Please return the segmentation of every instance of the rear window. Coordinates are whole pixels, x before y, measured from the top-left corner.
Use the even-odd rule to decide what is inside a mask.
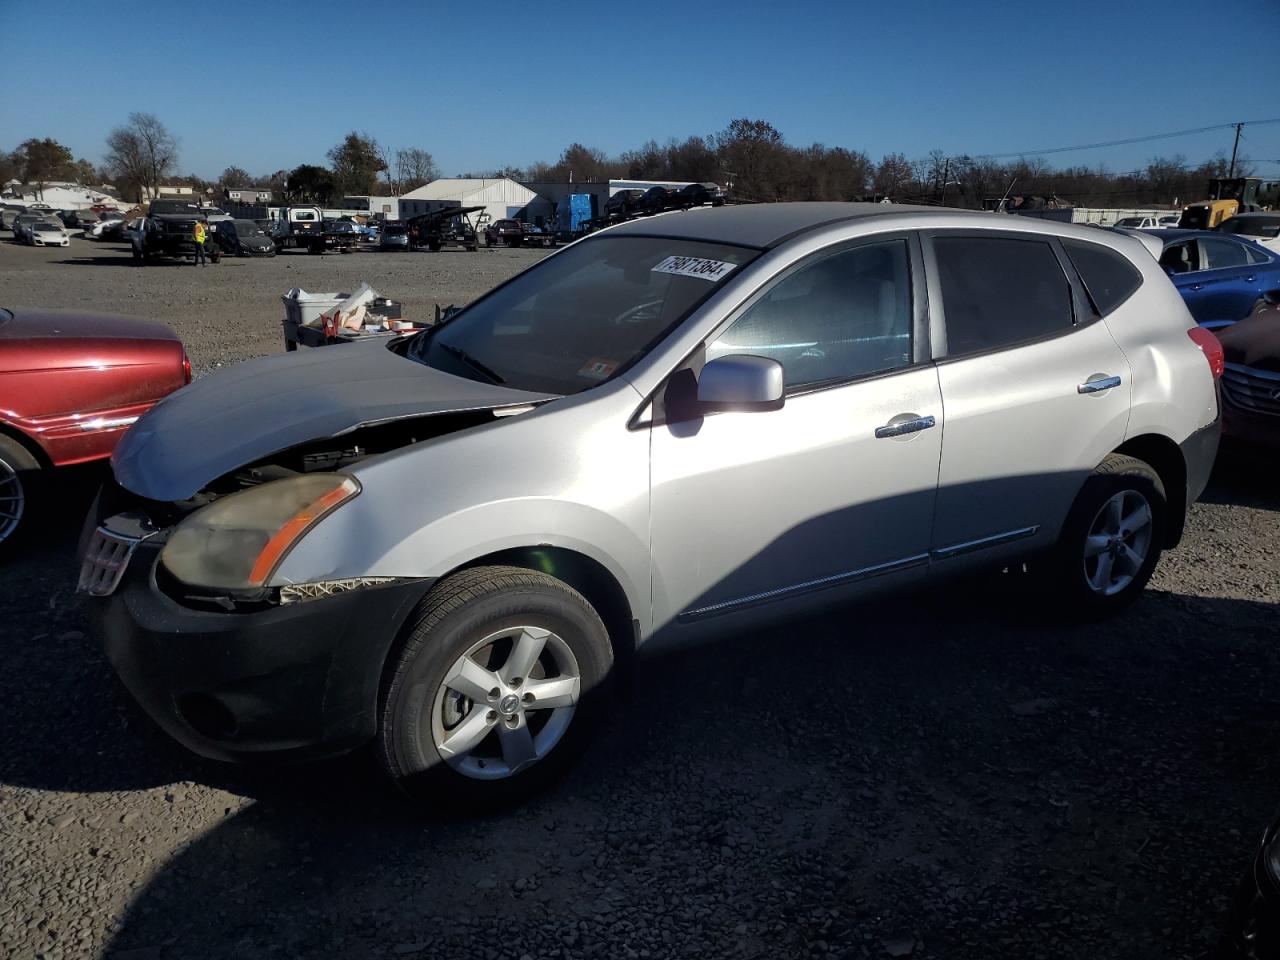
[[[1141,285],[1141,274],[1123,255],[1102,245],[1085,241],[1063,240],[1063,245],[1080,276],[1092,301],[1101,316],[1106,316],[1128,299]]]
[[[941,286],[947,336],[947,353],[952,356],[994,349],[1070,330],[1074,323],[1071,287],[1050,242],[1017,238],[963,236],[934,238],[933,245]]]

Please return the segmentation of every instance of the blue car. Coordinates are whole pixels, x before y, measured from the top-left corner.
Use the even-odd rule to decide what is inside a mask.
[[[1168,229],[1142,231],[1163,241],[1163,251],[1159,260],[1183,298],[1196,321],[1207,329],[1225,326],[1247,317],[1263,294],[1280,290],[1280,256],[1245,237],[1213,231]]]

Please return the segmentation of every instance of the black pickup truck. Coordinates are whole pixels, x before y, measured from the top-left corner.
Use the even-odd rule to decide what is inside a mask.
[[[207,219],[195,202],[176,200],[154,200],[149,205],[148,214],[130,235],[133,257],[137,263],[144,264],[154,259],[189,257],[195,257],[195,227],[197,222],[207,223]],[[221,256],[216,245],[205,243],[210,261],[217,262]]]

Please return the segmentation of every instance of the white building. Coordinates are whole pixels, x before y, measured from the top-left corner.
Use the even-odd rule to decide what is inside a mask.
[[[272,192],[268,189],[253,187],[226,188],[225,195],[229,201],[246,204],[270,204],[273,198]]]
[[[401,219],[400,214],[400,197],[392,196],[362,195],[356,195],[345,198],[346,205],[358,208],[365,205],[369,216],[379,216],[383,219],[392,221]],[[356,202],[362,200],[364,204]]]
[[[42,190],[36,183],[24,184],[17,180],[11,180],[4,184],[3,197],[25,204],[34,203],[44,203],[56,210],[70,210],[87,209],[97,204],[119,205],[119,200],[99,190],[76,183],[59,181],[45,183]]]
[[[490,222],[516,217],[538,196],[535,192],[511,179],[503,178],[486,179],[439,179],[399,197],[399,218],[404,221],[417,215],[447,207],[460,206],[483,206]]]

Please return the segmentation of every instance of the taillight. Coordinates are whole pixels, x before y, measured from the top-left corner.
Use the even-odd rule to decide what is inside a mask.
[[[190,384],[193,378],[191,360],[184,350],[182,360],[182,367],[185,384]]]
[[[1225,367],[1225,356],[1221,342],[1210,330],[1196,326],[1187,331],[1190,338],[1203,352],[1209,365],[1213,377],[1217,379],[1223,374]]]

